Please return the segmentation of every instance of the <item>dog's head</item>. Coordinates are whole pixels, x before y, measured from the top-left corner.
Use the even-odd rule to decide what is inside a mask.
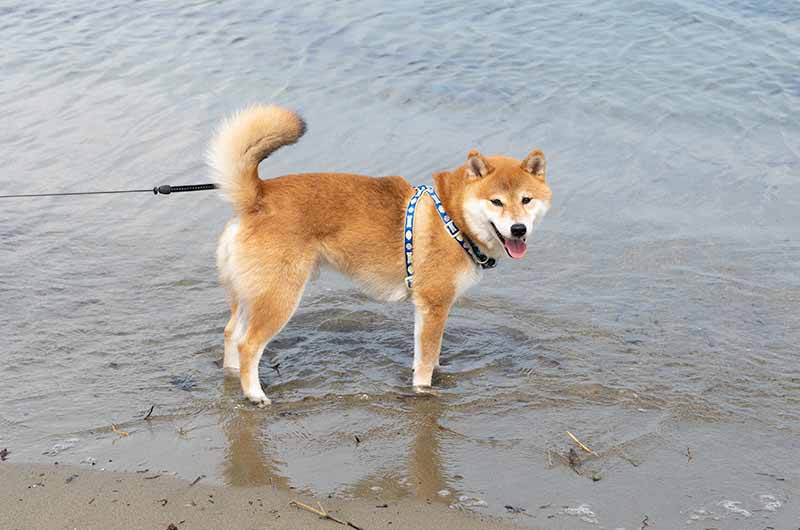
[[[516,259],[522,258],[527,250],[527,239],[549,209],[551,202],[551,191],[545,179],[546,167],[544,154],[539,150],[534,150],[522,161],[508,157],[498,156],[484,157],[476,151],[470,152],[464,165],[456,171],[461,174],[464,193],[463,211],[467,228],[478,239],[477,243],[490,255],[497,257],[505,253]]]

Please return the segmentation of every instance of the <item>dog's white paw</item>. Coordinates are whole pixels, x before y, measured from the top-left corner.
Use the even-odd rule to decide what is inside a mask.
[[[420,388],[431,387],[433,374],[433,367],[416,367],[414,370],[413,381],[413,385],[415,389],[419,387]]]
[[[421,395],[427,395],[434,396],[439,395],[439,392],[430,386],[431,385],[424,386],[413,385],[413,390],[416,394]]]
[[[261,408],[262,408],[271,404],[271,400],[261,391],[257,393],[246,394],[246,396],[249,401],[254,404]]]

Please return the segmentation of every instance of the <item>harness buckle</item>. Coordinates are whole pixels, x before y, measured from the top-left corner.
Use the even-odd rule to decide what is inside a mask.
[[[484,255],[483,258],[485,259],[481,259],[478,255],[473,252],[476,262],[480,265],[484,265],[488,263],[492,258],[488,258],[490,257]]]

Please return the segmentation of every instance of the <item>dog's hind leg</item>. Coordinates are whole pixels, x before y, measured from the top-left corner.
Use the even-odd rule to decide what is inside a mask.
[[[311,271],[311,263],[303,264],[298,261],[286,268],[276,267],[270,278],[262,278],[260,285],[266,289],[248,303],[246,332],[238,343],[240,370],[240,381],[245,396],[252,402],[262,406],[270,404],[261,386],[259,378],[259,363],[267,342],[280,331],[295,311]]]
[[[238,338],[236,332],[238,323],[241,327],[240,300],[233,286],[234,263],[232,258],[240,221],[236,218],[228,222],[220,238],[217,249],[217,264],[220,275],[220,282],[225,290],[231,313],[230,319],[224,329],[224,349],[223,368],[226,373],[233,373],[238,372],[239,366],[237,344]]]
[[[246,318],[243,314],[243,307],[240,307],[238,300],[237,301],[232,293],[230,299],[231,315],[229,320],[224,329],[224,349],[223,368],[226,374],[239,372],[239,355],[237,343],[241,335],[241,330],[238,337],[236,333],[239,320],[242,320],[241,324],[245,323]]]

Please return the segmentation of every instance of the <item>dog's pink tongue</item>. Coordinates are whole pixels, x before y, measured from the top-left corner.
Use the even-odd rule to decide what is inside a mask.
[[[522,258],[525,254],[527,250],[527,246],[525,241],[518,239],[505,239],[505,247],[512,258],[517,259]]]

